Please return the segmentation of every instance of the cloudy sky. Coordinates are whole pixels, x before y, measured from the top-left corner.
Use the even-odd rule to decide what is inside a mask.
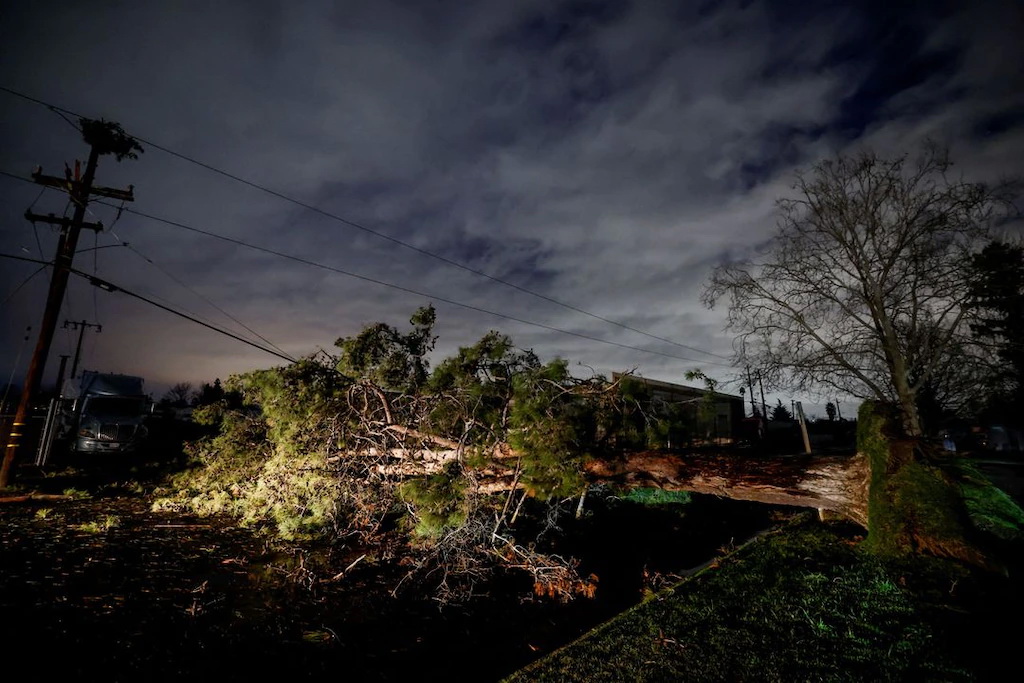
[[[989,180],[1024,171],[1024,7],[1019,2],[921,3],[927,11],[901,11],[899,2],[382,2],[14,2],[0,8],[0,85],[82,114],[118,121],[133,134],[434,254],[600,316],[715,355],[699,353],[602,322],[339,222],[150,147],[138,161],[101,160],[97,182],[109,186],[135,185],[134,209],[424,293],[417,295],[315,268],[128,214],[99,236],[84,232],[80,248],[130,243],[79,254],[75,266],[250,337],[221,308],[293,356],[312,352],[377,320],[402,325],[419,305],[436,302],[441,356],[497,328],[545,358],[561,356],[603,372],[635,368],[643,375],[674,382],[696,366],[723,379],[732,339],[722,331],[724,311],[702,309],[699,293],[715,263],[753,250],[774,231],[774,201],[789,193],[794,171],[828,155],[868,147],[896,155],[928,137],[950,146],[957,165],[970,179]],[[198,382],[280,362],[271,356],[146,305],[73,280],[63,318],[100,322],[104,331],[86,336],[84,367],[143,375],[157,392],[176,381]],[[42,106],[0,92],[0,170],[25,176],[38,164],[55,175],[88,152],[73,126]],[[0,266],[0,372],[20,378],[35,340],[48,276],[42,272],[9,296],[38,266],[6,260]],[[67,196],[0,176],[0,238],[3,252],[51,259],[57,236],[47,225],[32,229],[23,212],[64,212]],[[617,347],[443,303],[441,298],[672,357]],[[58,328],[47,376],[73,347],[73,334]],[[90,219],[113,223],[113,209],[93,204]]]

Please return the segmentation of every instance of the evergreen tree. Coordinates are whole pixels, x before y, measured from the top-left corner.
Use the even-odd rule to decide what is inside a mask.
[[[986,396],[989,411],[997,414],[1000,419],[1022,419],[1006,406],[1024,406],[1024,309],[1024,246],[997,241],[989,244],[973,258],[974,277],[971,290],[975,315],[971,327],[973,333],[993,347],[997,360],[993,373],[995,382],[992,393]]]
[[[792,416],[789,410],[783,406],[780,398],[777,405],[772,409],[771,418],[774,421],[792,421]]]

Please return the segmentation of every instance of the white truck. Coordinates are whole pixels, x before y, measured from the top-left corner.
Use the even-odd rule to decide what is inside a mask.
[[[64,389],[63,433],[69,438],[71,451],[77,453],[94,453],[101,452],[124,453],[135,451],[147,435],[147,429],[143,422],[150,411],[151,401],[143,390],[144,381],[141,377],[119,374],[82,371],[80,378],[67,380]]]

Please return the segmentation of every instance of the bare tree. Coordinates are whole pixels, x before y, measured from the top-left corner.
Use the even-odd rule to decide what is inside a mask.
[[[990,228],[1005,212],[1004,190],[953,177],[946,152],[929,145],[916,157],[882,158],[871,152],[824,161],[796,179],[796,198],[781,199],[778,231],[757,259],[718,266],[705,292],[705,303],[711,307],[724,298],[729,303],[728,327],[739,334],[741,363],[762,366],[777,385],[803,390],[829,387],[863,399],[876,399],[897,408],[908,436],[923,434],[919,400],[926,392],[930,398],[952,406],[976,388],[983,377],[972,357],[985,352],[972,341],[968,323],[972,254],[988,241]]]
[[[167,392],[164,397],[167,402],[177,407],[183,407],[187,405],[193,392],[193,388],[191,382],[181,382],[172,386]]]

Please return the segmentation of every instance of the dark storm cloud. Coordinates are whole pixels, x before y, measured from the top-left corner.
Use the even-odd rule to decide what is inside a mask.
[[[793,170],[864,144],[899,152],[928,136],[950,144],[961,169],[989,177],[1018,170],[1022,151],[1020,9],[996,2],[906,12],[895,3],[750,3],[604,2],[366,3],[30,3],[2,9],[0,83],[90,115],[119,120],[127,129],[418,247],[641,329],[726,355],[731,349],[721,313],[699,306],[700,287],[717,261],[751,251],[772,232],[775,200],[788,192]],[[138,162],[101,164],[103,185],[135,184],[138,209],[417,290],[593,336],[690,357],[700,356],[559,308],[149,149]],[[126,215],[99,243],[126,241],[183,282],[294,354],[307,353],[378,319],[399,324],[430,298],[401,293]],[[106,328],[90,361],[93,366],[142,374],[159,383],[207,379],[274,362],[272,358],[113,295],[99,294],[99,315]],[[628,351],[439,304],[440,354],[471,343],[489,329],[501,329],[546,357],[561,354],[605,371],[630,367],[671,380],[697,364]],[[46,110],[4,95],[0,169],[24,174],[39,162],[51,173],[85,152],[71,127]],[[235,328],[219,311],[125,247],[96,251],[98,273]],[[20,215],[38,191],[0,178],[3,251],[38,253],[33,234]],[[26,324],[34,324],[46,284],[39,276],[3,309],[5,361],[9,369]],[[78,281],[71,289],[71,317],[94,317],[92,289]],[[33,271],[32,265],[3,263],[1,297]],[[61,198],[47,192],[36,210],[63,211]],[[41,228],[43,252],[51,254],[56,237]],[[96,205],[95,213],[109,224],[113,210]],[[69,341],[62,331],[54,348],[65,353]],[[90,254],[78,262],[91,271]]]

